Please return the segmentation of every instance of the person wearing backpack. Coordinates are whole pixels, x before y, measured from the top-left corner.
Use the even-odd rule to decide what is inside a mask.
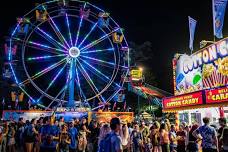
[[[40,152],[56,152],[57,144],[58,143],[54,140],[58,140],[60,138],[55,135],[55,132],[51,124],[50,123],[50,119],[49,117],[45,117],[43,121],[44,125],[41,127],[39,135],[39,139],[41,143],[40,150]]]
[[[119,134],[121,125],[120,123],[120,119],[118,118],[112,118],[110,124],[110,125],[112,132],[110,134],[110,142],[108,143],[109,147],[110,147],[109,152],[123,152],[123,150],[121,138]]]
[[[106,125],[103,126],[100,133],[99,142],[99,152],[123,152],[122,143],[121,138],[119,134],[121,125],[120,126],[120,122],[119,118],[112,118],[110,124],[111,130],[112,130],[109,134],[108,128],[110,128]],[[106,135],[104,138],[105,133]]]
[[[36,119],[32,119],[31,122],[31,124],[26,128],[24,132],[25,138],[26,152],[32,152],[33,148],[33,145],[35,141],[35,137],[37,133],[38,135],[38,131],[36,131],[35,127],[36,123]]]
[[[105,150],[105,143],[107,135],[111,132],[111,128],[110,127],[108,124],[104,124],[101,128],[99,133],[98,142],[98,152],[104,152]]]

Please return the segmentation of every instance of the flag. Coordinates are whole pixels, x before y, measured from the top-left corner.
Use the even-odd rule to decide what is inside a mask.
[[[223,36],[222,32],[224,20],[225,12],[226,8],[227,0],[212,0],[213,17],[213,26],[214,36],[216,36],[218,38],[223,38]]]
[[[125,100],[124,107],[124,112],[126,109],[126,102]]]
[[[189,47],[192,53],[193,49],[193,45],[195,32],[195,30],[197,21],[189,16],[188,15],[189,25],[189,34],[190,38],[189,41]]]
[[[116,103],[117,103],[116,101],[113,106],[113,111],[114,111],[116,107]]]
[[[5,105],[5,98],[3,98],[2,103],[2,105]]]

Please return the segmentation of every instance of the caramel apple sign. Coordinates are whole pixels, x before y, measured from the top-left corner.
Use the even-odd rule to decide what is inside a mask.
[[[206,90],[206,103],[215,103],[228,102],[228,86],[222,88],[211,90]]]

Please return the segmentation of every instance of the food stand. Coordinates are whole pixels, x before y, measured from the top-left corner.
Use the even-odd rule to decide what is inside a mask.
[[[173,60],[173,71],[174,93],[175,96],[166,98],[163,99],[163,112],[173,113],[178,112],[180,121],[184,121],[190,123],[190,124],[196,122],[200,124],[202,123],[202,118],[206,116],[210,118],[213,123],[217,123],[218,118],[228,116],[224,110],[228,104],[228,38],[225,38],[196,52],[191,55],[183,54],[176,54]]]

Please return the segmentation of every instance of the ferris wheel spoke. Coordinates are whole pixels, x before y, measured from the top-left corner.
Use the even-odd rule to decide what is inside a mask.
[[[24,85],[30,82],[30,80],[31,79],[34,80],[49,72],[57,67],[62,64],[63,64],[66,59],[67,58],[64,58],[58,62],[53,64],[39,72],[32,76],[31,75],[30,79],[28,79],[25,80],[18,85]]]
[[[108,38],[110,37],[108,36],[110,36],[115,32],[120,29],[118,28],[114,29],[116,30],[111,31],[111,32],[106,34],[98,39],[95,40],[84,47],[80,49],[81,51],[81,52],[86,50],[98,44]]]
[[[81,55],[79,56],[87,59],[92,60],[99,63],[105,64],[110,66],[111,64],[112,67],[116,66],[116,64],[112,62],[105,61],[100,59],[98,59],[91,57],[83,55]]]
[[[47,45],[41,44],[36,42],[30,41],[26,42],[30,45],[28,46],[32,45],[30,46],[35,46],[39,48],[49,49],[50,50],[57,51],[62,53],[66,53],[68,52],[61,49],[51,47]]]
[[[53,58],[56,58],[66,56],[65,54],[61,54],[59,55],[49,55],[45,56],[31,57],[27,58],[28,61],[36,61],[39,60],[37,61],[42,60]]]
[[[44,6],[42,6],[43,8],[47,13],[47,15],[50,20],[48,20],[48,22],[56,34],[60,41],[64,44],[68,46],[69,49],[70,47],[64,36],[63,36],[58,27],[51,16],[49,14],[47,10]]]
[[[46,88],[44,92],[46,93],[51,87],[55,82],[62,72],[68,63],[66,62],[64,65],[58,72],[49,84],[47,88]],[[38,103],[44,96],[44,95],[43,93],[37,101]]]
[[[76,74],[76,85],[78,86],[80,95],[83,96],[84,100],[86,100],[85,94],[84,93],[81,87],[79,76],[78,68],[77,67],[75,68]]]
[[[81,64],[82,63],[78,62],[79,64],[79,69],[83,75],[89,85],[93,91],[94,91],[95,95],[99,94],[99,91],[92,80],[89,75]],[[98,98],[99,100],[104,102],[105,101],[103,97],[102,96],[103,95],[98,95]],[[101,97],[101,100],[100,98]]]
[[[83,20],[83,13],[80,17],[80,20],[78,28],[76,35],[75,43],[74,46],[77,46],[78,40],[80,33],[81,28]],[[83,8],[84,10],[85,8],[87,3],[85,1]]]
[[[65,16],[68,29],[68,33],[70,40],[71,44],[71,48],[73,46],[72,37],[70,29],[69,18],[68,19],[68,14],[66,12]]]
[[[96,22],[92,27],[90,30],[80,43],[77,47],[80,48],[81,46],[87,38],[88,38],[95,28],[97,26],[98,22]]]
[[[51,47],[47,45],[41,44],[37,42],[29,41],[25,42],[25,44],[28,44],[26,46],[40,50],[49,52],[50,53],[56,54],[60,54],[60,52],[63,53],[67,53],[67,52],[61,49]],[[13,37],[12,39],[16,41],[20,44],[23,45],[24,41],[22,39]],[[56,51],[58,52],[55,52]]]
[[[48,41],[52,44],[56,46],[57,47],[61,47],[67,50],[69,49],[56,40],[51,36],[47,33],[43,31],[43,30],[38,27],[37,29],[41,32],[38,32],[35,30],[39,35]]]
[[[56,40],[50,35],[47,33],[42,29],[38,27],[32,23],[28,20],[25,20],[29,23],[30,23],[31,26],[34,27],[35,30],[34,31],[39,35],[55,46],[58,48],[61,47],[67,50],[68,50],[66,47]]]
[[[108,49],[94,50],[90,50],[82,52],[81,53],[81,54],[85,54],[96,53],[101,52],[114,51],[114,48],[108,48]]]
[[[51,105],[55,102],[58,102],[56,100],[60,95],[60,94],[64,93],[67,88],[67,87],[69,84],[69,79],[67,79],[67,81],[65,85],[63,87],[54,98],[50,104],[48,105],[46,109],[49,109]]]
[[[80,60],[83,62],[88,66],[86,67],[91,67],[89,68],[93,70],[89,70],[92,72],[96,75],[103,80],[107,81],[105,82],[109,82],[113,79],[111,78],[110,78],[99,70],[84,60]],[[117,87],[121,87],[116,83],[114,81],[114,83]]]

